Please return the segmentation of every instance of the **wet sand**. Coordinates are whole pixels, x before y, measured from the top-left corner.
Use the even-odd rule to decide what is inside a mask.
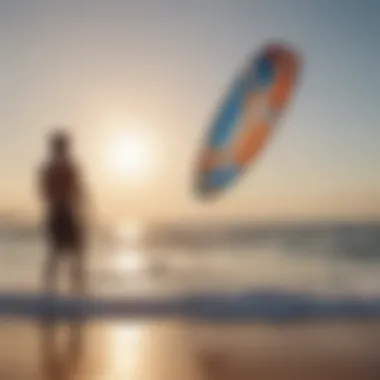
[[[142,321],[138,320],[106,321],[52,325],[4,318],[0,323],[0,379],[9,380],[150,380],[246,380],[250,379],[265,380],[331,380],[341,379],[380,380],[380,321],[354,321],[350,322],[336,321],[312,323],[264,324],[255,323],[242,325],[200,324],[171,320]]]
[[[209,329],[205,326],[199,327],[196,335],[198,341],[197,346],[202,348],[198,355],[200,364],[207,379],[229,380],[236,379],[246,380],[250,379],[309,380],[335,380],[340,379],[351,380],[371,380],[380,379],[380,323],[361,321],[351,322],[332,321],[328,322],[272,325],[221,326]]]

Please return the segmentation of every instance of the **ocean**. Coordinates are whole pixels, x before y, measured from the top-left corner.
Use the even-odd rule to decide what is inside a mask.
[[[284,294],[292,303],[300,294],[327,300],[332,298],[353,297],[359,300],[380,300],[380,223],[366,223],[310,223],[202,225],[175,225],[150,228],[127,228],[117,233],[101,231],[93,233],[87,258],[88,270],[88,285],[91,295],[109,298],[136,299],[149,299],[202,297],[226,303],[225,309],[231,309],[232,297],[238,297],[241,302],[254,304],[258,299],[276,303],[284,301]],[[41,273],[46,255],[46,249],[41,234],[36,230],[14,227],[0,230],[0,294],[38,294],[42,293]],[[67,286],[68,267],[62,271],[62,290]]]
[[[62,373],[73,373],[66,378],[91,379],[132,378],[139,379],[250,379],[254,378],[331,379],[379,379],[380,259],[380,225],[375,223],[335,224],[303,224],[188,225],[164,226],[151,229],[122,228],[117,234],[102,231],[93,234],[88,255],[88,276],[91,296],[81,297],[44,295],[40,277],[45,257],[46,248],[39,232],[21,228],[2,229],[0,239],[0,337],[0,377],[10,379],[54,379]],[[58,323],[53,325],[41,323],[46,315],[53,315]],[[62,341],[56,338],[64,338],[68,355],[62,355]],[[73,324],[67,322],[73,317],[80,316]],[[62,288],[67,285],[63,275]]]

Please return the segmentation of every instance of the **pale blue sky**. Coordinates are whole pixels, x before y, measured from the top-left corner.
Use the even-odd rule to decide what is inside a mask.
[[[109,217],[173,218],[182,216],[225,217],[335,217],[380,216],[380,73],[380,2],[376,0],[278,0],[106,1],[96,0],[86,1],[0,0],[0,150],[2,157],[0,164],[0,210],[34,213],[36,208],[33,178],[35,167],[43,157],[45,133],[51,125],[62,123],[72,125],[78,140],[77,146],[86,168],[100,214]],[[246,57],[272,39],[292,42],[303,54],[304,68],[300,85],[277,134],[260,160],[226,196],[213,205],[205,206],[193,199],[191,181],[194,159],[220,97]],[[107,141],[118,128],[136,129],[141,123],[155,134],[154,143],[159,147],[155,162],[155,175],[137,187],[126,181],[114,181],[106,169],[101,169],[107,153]]]

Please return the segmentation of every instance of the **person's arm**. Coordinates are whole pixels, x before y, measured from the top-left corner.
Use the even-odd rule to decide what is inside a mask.
[[[82,219],[87,227],[90,227],[93,223],[93,204],[91,204],[91,200],[87,188],[86,183],[81,172],[79,168],[75,168],[74,178],[75,190],[75,195],[78,208],[77,210],[81,215]]]
[[[42,201],[46,201],[46,200],[48,197],[48,190],[47,177],[46,168],[41,168],[43,169],[39,169],[38,174],[37,183],[38,181],[38,193],[39,197]]]
[[[88,201],[88,196],[83,177],[82,173],[79,167],[75,166],[77,167],[72,168],[74,169],[73,173],[74,179],[74,192],[75,192],[74,196],[76,201],[80,207],[87,207]]]

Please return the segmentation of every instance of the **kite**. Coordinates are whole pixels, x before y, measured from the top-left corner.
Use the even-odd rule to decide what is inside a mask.
[[[290,48],[280,44],[267,45],[257,54],[250,59],[232,84],[211,126],[197,163],[195,185],[197,193],[203,198],[211,198],[220,193],[236,181],[252,162],[260,155],[277,125],[277,121],[285,109],[292,94],[299,73],[300,61],[298,54]]]

